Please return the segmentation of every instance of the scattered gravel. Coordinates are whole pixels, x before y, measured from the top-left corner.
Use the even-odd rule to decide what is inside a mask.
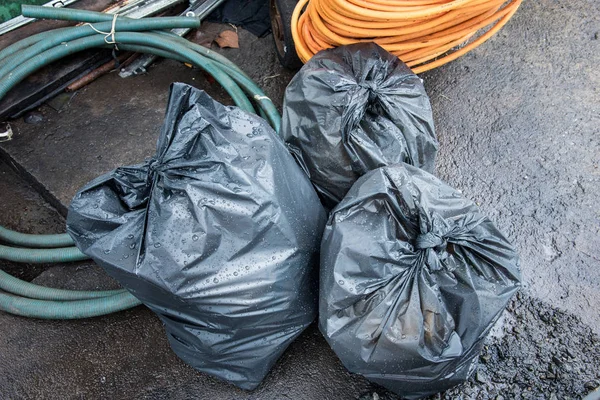
[[[600,337],[595,333],[577,317],[552,307],[520,292],[509,305],[498,330],[490,335],[480,357],[478,371],[464,384],[429,398],[442,400],[457,399],[497,400],[508,399],[580,399],[600,385]],[[363,395],[360,400],[395,400],[399,397],[374,386],[372,391]]]

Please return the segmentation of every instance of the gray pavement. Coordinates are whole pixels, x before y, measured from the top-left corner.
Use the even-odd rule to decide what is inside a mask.
[[[422,75],[431,100],[441,147],[437,162],[437,175],[478,203],[519,248],[525,286],[524,295],[514,306],[488,347],[491,359],[482,362],[482,375],[442,398],[494,398],[502,393],[513,393],[512,398],[575,398],[599,385],[600,367],[596,366],[600,328],[600,206],[596,203],[600,193],[600,73],[596,70],[600,62],[600,3],[593,0],[526,1],[508,25],[496,36],[475,51],[446,66]],[[0,314],[0,371],[0,398],[79,398],[342,399],[384,397],[392,395],[346,372],[313,326],[294,343],[257,392],[245,393],[192,370],[177,359],[168,348],[158,319],[142,307],[126,312],[85,321],[53,322],[29,320]],[[60,112],[43,105],[44,124],[30,125],[14,120],[15,138],[0,145],[5,159],[45,197],[46,202],[4,165],[0,200],[7,211],[0,219],[1,223],[22,231],[39,232],[60,231],[64,222],[47,201],[62,213],[80,185],[117,166],[136,163],[153,154],[171,81],[181,81],[200,87],[222,102],[229,102],[223,90],[200,73],[168,60],[155,66],[148,75],[122,81],[113,73],[79,91]],[[222,53],[241,66],[279,106],[291,73],[280,68],[271,47],[271,38],[258,39],[240,30],[240,50],[227,50]],[[96,288],[114,285],[96,266],[86,262],[77,267],[67,266],[27,268],[8,264],[2,268],[30,280],[41,271],[35,282],[73,288]],[[531,344],[555,338],[552,350]],[[207,31],[223,28],[208,24]],[[523,354],[511,351],[510,343]]]
[[[600,333],[600,313],[590,311],[600,309],[600,209],[597,200],[600,196],[600,74],[597,67],[600,63],[600,2],[583,0],[567,1],[526,1],[505,30],[474,52],[443,68],[425,75],[426,86],[432,101],[440,145],[437,172],[440,177],[478,203],[519,248],[524,279],[530,294],[578,315]]]

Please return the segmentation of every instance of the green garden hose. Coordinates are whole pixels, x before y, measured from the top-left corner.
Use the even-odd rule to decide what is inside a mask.
[[[12,294],[30,298],[32,299],[61,301],[64,300],[81,300],[108,297],[120,294],[125,293],[125,289],[97,291],[81,291],[57,289],[36,285],[19,279],[12,276],[1,270],[0,271],[0,289]]]
[[[89,257],[79,251],[76,247],[45,249],[17,248],[8,246],[0,245],[0,259],[16,262],[25,263],[34,263],[38,264],[43,263],[71,262],[89,259]]]
[[[143,50],[149,52],[153,49],[159,50],[163,55],[182,60],[203,69],[214,77],[224,88],[240,108],[250,112],[255,112],[249,99],[255,102],[276,131],[279,131],[280,116],[272,102],[252,80],[236,66],[225,58],[199,45],[190,42],[173,34],[165,33],[158,30],[179,27],[199,27],[199,20],[191,17],[170,17],[135,19],[116,17],[114,39],[117,44],[123,44],[132,50]],[[89,25],[46,32],[27,39],[29,47],[24,47],[18,43],[10,46],[0,52],[0,98],[20,81],[39,68],[68,55],[91,48],[106,46],[107,35],[97,32],[110,32],[113,25],[113,15],[88,11],[23,5],[23,16],[38,18],[47,18],[94,23],[94,29]]]
[[[233,63],[219,54],[164,30],[175,28],[198,28],[201,22],[195,17],[169,17],[134,19],[106,14],[89,11],[24,5],[22,10],[25,17],[67,20],[89,23],[81,26],[57,29],[28,37],[0,51],[0,98],[4,97],[8,91],[30,74],[46,65],[69,55],[92,48],[117,46],[122,50],[153,54],[191,64],[208,72],[223,86],[238,107],[250,112],[257,110],[278,132],[280,124],[280,115],[271,101],[255,83]],[[107,314],[140,305],[140,301],[124,290],[92,291],[76,291],[48,288],[25,282],[0,271],[0,303],[0,310],[22,316],[49,319],[65,319],[84,318]],[[88,258],[75,247],[68,234],[48,235],[34,235],[18,233],[0,226],[0,241],[17,247],[0,245],[0,259],[30,263],[69,262]]]
[[[131,308],[140,304],[140,301],[127,292],[112,296],[86,300],[64,301],[49,301],[26,298],[4,293],[0,293],[0,310],[13,314],[26,317],[45,319],[73,319],[86,318],[103,315]]]
[[[74,242],[68,234],[39,235],[25,234],[10,230],[1,226],[0,227],[0,241],[23,247],[46,248],[51,248],[73,246]]]

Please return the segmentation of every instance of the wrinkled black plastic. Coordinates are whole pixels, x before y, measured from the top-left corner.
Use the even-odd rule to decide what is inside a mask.
[[[265,0],[226,0],[213,11],[209,15],[206,20],[212,22],[231,24],[236,26],[240,26],[246,30],[259,37],[265,37],[271,30],[271,24],[269,12],[269,1]]]
[[[396,57],[374,43],[360,43],[322,51],[308,61],[290,83],[285,92],[281,132],[291,152],[309,176],[327,207],[334,207],[344,196],[358,177],[375,168],[405,162],[432,172],[438,145],[435,135],[430,102],[420,78]]]
[[[173,84],[155,158],[139,165],[119,168],[93,181],[80,190],[71,203],[67,220],[68,230],[79,249],[92,258],[160,317],[164,323],[170,344],[177,355],[195,368],[231,382],[244,389],[255,389],[285,349],[316,317],[316,279],[319,244],[326,216],[312,185],[287,151],[283,142],[264,120],[234,107],[226,107],[213,100],[205,93],[184,84]]]
[[[445,390],[467,379],[475,369],[478,355],[486,335],[520,285],[518,257],[514,249],[488,218],[481,214],[476,205],[430,174],[405,164],[375,169],[361,177],[331,214],[324,233],[321,250],[320,304],[319,326],[328,342],[347,368],[407,398],[417,398]]]

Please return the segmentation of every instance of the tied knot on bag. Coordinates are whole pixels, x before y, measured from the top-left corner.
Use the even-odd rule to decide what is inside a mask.
[[[376,82],[368,81],[365,81],[358,83],[358,85],[361,89],[365,91],[367,95],[367,103],[366,101],[367,106],[369,106],[373,105],[376,101],[378,97],[378,89],[377,91],[378,86]]]
[[[415,248],[421,250],[432,248],[437,250],[438,249],[445,248],[447,244],[447,240],[444,236],[434,232],[426,232],[428,233],[421,234],[417,236],[415,244]]]
[[[157,158],[151,158],[151,159],[147,161],[148,170],[147,175],[147,182],[150,184],[155,181],[155,179],[158,173],[160,173],[163,169],[163,164],[161,160]]]
[[[447,248],[448,242],[447,238],[455,228],[451,227],[447,230],[443,229],[442,233],[432,231],[420,234],[416,238],[414,247],[418,250],[422,251],[424,256],[424,260],[429,270],[434,272],[444,269],[444,262],[448,256]]]
[[[159,160],[154,158],[150,159],[148,168],[150,173],[153,174],[159,171],[160,165],[161,164]]]

